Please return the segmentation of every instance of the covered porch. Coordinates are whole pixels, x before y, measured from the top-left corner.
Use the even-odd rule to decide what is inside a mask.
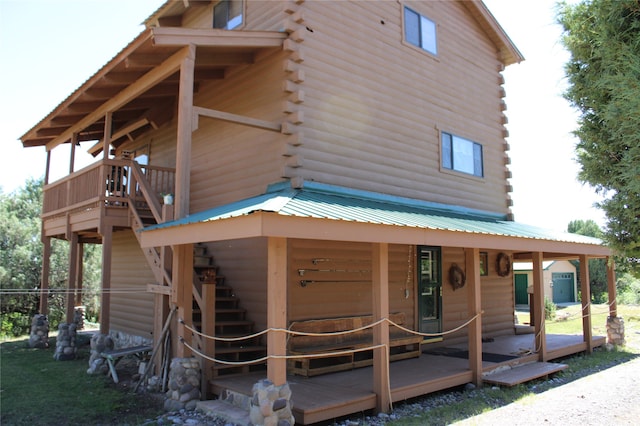
[[[334,419],[342,416],[376,409],[376,395],[372,378],[372,367],[368,367],[308,378],[287,374],[287,381],[292,391],[293,411],[297,423],[308,424]],[[422,355],[418,358],[394,362],[389,365],[389,390],[391,403],[400,403],[404,400],[463,385],[472,381],[472,372],[469,359],[452,351],[436,355],[425,346]],[[524,335],[500,336],[493,341],[482,343],[483,358],[492,359],[481,362],[484,375],[500,367],[521,365],[535,363],[538,357],[535,353],[535,343],[534,334]],[[252,386],[263,377],[263,373],[256,372],[248,375],[217,379],[210,383],[212,393],[219,395],[226,391],[230,391],[251,397]],[[587,346],[582,337],[577,335],[556,335],[546,335],[547,346],[552,359],[586,351]],[[605,338],[601,336],[592,337],[592,348],[605,344]],[[468,349],[467,345],[458,345],[454,347],[463,351]]]

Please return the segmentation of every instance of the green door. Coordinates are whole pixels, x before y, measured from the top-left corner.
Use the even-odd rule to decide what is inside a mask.
[[[528,278],[527,274],[514,274],[515,280],[515,304],[520,305],[528,305],[529,302],[527,289],[528,287]]]
[[[419,279],[418,284],[419,330],[424,333],[441,333],[442,305],[441,264],[439,247],[419,247],[418,254]]]
[[[552,283],[553,303],[562,303],[573,302],[575,301],[574,288],[574,273],[552,273]]]

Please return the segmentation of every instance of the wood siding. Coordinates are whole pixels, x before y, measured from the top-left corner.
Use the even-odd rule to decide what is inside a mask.
[[[111,283],[111,306],[110,327],[112,331],[117,331],[146,338],[152,338],[154,309],[154,295],[146,291],[146,284],[154,282],[154,276],[147,264],[147,260],[142,252],[136,239],[131,230],[125,230],[113,233],[113,247]]]

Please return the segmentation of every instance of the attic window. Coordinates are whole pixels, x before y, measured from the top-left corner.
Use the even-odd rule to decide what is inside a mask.
[[[436,30],[436,25],[433,21],[406,7],[404,9],[404,29],[405,41],[426,51],[434,55],[437,55]]]
[[[243,22],[243,0],[222,0],[214,7],[213,16],[213,28],[230,30],[240,26]]]

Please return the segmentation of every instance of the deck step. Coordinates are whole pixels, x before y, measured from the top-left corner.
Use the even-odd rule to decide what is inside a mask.
[[[249,411],[232,404],[223,400],[209,400],[205,401],[199,401],[196,406],[196,409],[210,416],[223,419],[224,421],[241,426],[249,426],[252,424],[250,420]]]
[[[500,368],[483,375],[483,382],[498,385],[511,387],[523,383],[553,374],[568,368],[566,364],[543,362],[533,362],[525,364],[509,367],[505,369]]]

